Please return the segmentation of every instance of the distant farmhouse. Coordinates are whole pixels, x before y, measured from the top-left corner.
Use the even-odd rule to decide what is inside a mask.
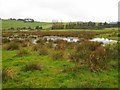
[[[17,19],[17,21],[21,21],[28,22],[34,22],[34,19],[28,18],[24,18],[26,19]],[[13,19],[12,18],[12,20],[13,20]]]
[[[34,22],[34,20],[30,18],[26,18],[25,17],[24,22]]]

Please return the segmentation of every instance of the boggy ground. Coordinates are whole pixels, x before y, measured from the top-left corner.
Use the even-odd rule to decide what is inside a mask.
[[[37,44],[32,44],[29,39],[23,40],[23,41],[16,39],[12,41],[11,41],[7,39],[3,39],[2,59],[3,71],[2,80],[3,78],[3,85],[2,83],[3,88],[87,88],[85,87],[92,88],[117,88],[118,86],[118,44],[111,44],[104,46],[101,45],[102,43],[88,41],[87,37],[91,38],[91,37],[94,33],[93,34],[85,35],[85,37],[82,41],[78,42],[67,42],[62,40],[52,41],[47,42],[46,40],[41,40],[41,39],[37,41]]]

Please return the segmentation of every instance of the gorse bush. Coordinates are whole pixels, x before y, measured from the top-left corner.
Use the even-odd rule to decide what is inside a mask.
[[[39,63],[35,62],[31,62],[27,64],[23,67],[23,71],[33,71],[37,70],[41,71],[42,69],[41,65]]]
[[[16,75],[16,70],[15,72],[14,68],[10,67],[5,69],[2,71],[2,79],[3,81],[7,81],[9,79],[13,79]]]

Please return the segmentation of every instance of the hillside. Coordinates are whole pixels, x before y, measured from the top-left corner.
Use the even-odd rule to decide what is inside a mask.
[[[30,23],[32,22],[26,22],[13,20],[2,20],[2,26],[3,30],[11,28],[15,28],[14,29],[26,27],[26,28],[30,27],[34,29],[36,26],[42,26],[44,30],[45,29],[51,27],[51,23],[45,22],[35,22],[37,21]]]

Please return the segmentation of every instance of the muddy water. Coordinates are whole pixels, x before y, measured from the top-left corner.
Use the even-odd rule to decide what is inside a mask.
[[[46,39],[47,41],[52,40],[54,41],[59,40],[64,40],[68,42],[76,42],[81,41],[82,37],[80,40],[78,37],[66,37],[52,36],[46,36],[42,37],[37,37],[33,38],[35,37],[25,38],[17,38],[17,39],[21,40],[30,39],[33,44],[38,44],[36,42],[38,41],[36,40],[42,39]],[[115,40],[110,40],[106,38],[95,38],[88,40],[90,41],[97,42],[101,42],[105,45],[111,43],[116,43],[119,41]],[[7,39],[12,40],[16,38],[13,37],[14,38],[7,37]]]
[[[105,45],[111,43],[117,43],[117,40],[110,40],[106,38],[94,38],[89,41],[97,42],[101,42]]]

